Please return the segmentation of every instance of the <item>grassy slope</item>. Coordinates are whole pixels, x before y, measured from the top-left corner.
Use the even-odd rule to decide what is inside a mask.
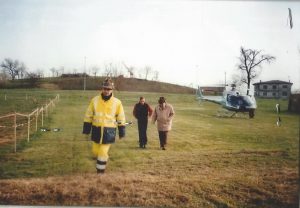
[[[89,142],[85,141],[81,133],[83,115],[90,99],[98,92],[90,91],[85,93],[78,91],[60,91],[61,100],[51,117],[49,127],[57,127],[62,128],[62,132],[48,132],[35,136],[31,142],[23,146],[21,151],[15,153],[1,153],[0,158],[1,163],[0,170],[0,204],[61,205],[134,206],[203,207],[253,207],[257,206],[272,207],[297,207],[298,179],[297,170],[298,160],[299,116],[283,112],[282,119],[284,124],[280,127],[275,126],[276,118],[274,107],[276,101],[270,100],[258,100],[258,109],[254,120],[246,117],[222,118],[215,115],[219,107],[212,103],[197,103],[192,95],[121,92],[115,93],[123,102],[128,120],[134,120],[132,114],[132,108],[139,96],[144,95],[149,103],[154,107],[159,96],[164,95],[174,107],[176,113],[167,151],[160,151],[155,125],[149,124],[148,130],[149,144],[147,150],[141,150],[137,148],[137,125],[127,127],[127,139],[118,141],[111,147],[107,173],[102,176],[95,175],[95,163],[91,158]],[[282,109],[286,109],[286,102],[281,101]]]
[[[184,86],[168,83],[135,78],[114,77],[113,79],[116,91],[131,91],[154,92],[161,92],[176,93],[193,94],[196,90],[190,87]],[[56,90],[82,90],[84,85],[84,77],[64,77],[66,78],[58,77],[54,77],[52,78],[43,78],[39,79],[32,85],[31,81],[27,79],[21,79],[12,81],[8,81],[4,87],[10,89],[31,88],[36,87],[45,89]],[[86,90],[98,90],[105,77],[98,76],[100,77],[86,77]]]

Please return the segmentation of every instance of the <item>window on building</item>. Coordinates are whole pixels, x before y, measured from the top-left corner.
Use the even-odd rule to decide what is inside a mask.
[[[263,96],[267,96],[267,92],[263,92]]]
[[[263,85],[263,89],[267,89],[267,85]]]
[[[288,93],[285,91],[283,91],[282,94],[282,96],[288,96]]]
[[[283,85],[282,88],[287,89],[287,85]]]
[[[272,94],[273,97],[276,97],[276,93],[274,91]]]
[[[273,89],[277,89],[277,85],[273,85],[272,88]]]

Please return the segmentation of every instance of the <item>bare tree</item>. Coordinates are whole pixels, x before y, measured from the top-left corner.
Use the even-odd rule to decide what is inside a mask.
[[[77,69],[75,67],[73,70],[73,74],[77,74]]]
[[[108,63],[110,64],[104,64],[104,71],[103,75],[106,77],[112,77],[112,63]]]
[[[138,78],[141,79],[143,78],[144,70],[144,68],[142,68],[138,70],[137,71],[136,73]]]
[[[40,78],[44,77],[44,73],[42,69],[37,69],[35,73],[32,73],[32,75],[34,75],[39,78]]]
[[[54,77],[54,75],[56,71],[56,70],[53,66],[52,68],[50,68],[51,73],[52,71],[52,77]]]
[[[57,71],[57,77],[60,75],[64,74],[65,69],[64,66],[61,66]]]
[[[160,72],[155,70],[153,73],[154,75],[152,79],[152,80],[157,81],[158,81],[159,73]]]
[[[27,68],[23,62],[21,63],[20,64],[20,65],[18,69],[18,75],[17,73],[18,79],[22,78],[21,79],[25,77],[26,73],[26,68]]]
[[[14,79],[18,76],[19,76],[21,70],[23,74],[24,73],[26,68],[24,64],[19,62],[18,60],[13,60],[9,58],[5,58],[1,65],[2,69],[10,75],[12,80],[16,80]]]
[[[119,70],[117,65],[116,64],[112,64],[111,66],[112,74],[113,77],[117,77],[121,74]]]
[[[147,80],[148,75],[152,72],[152,68],[149,66],[145,66],[144,68],[145,76],[145,80]]]
[[[93,66],[91,69],[91,71],[94,76],[95,77],[96,77],[98,72],[100,68],[97,66]]]
[[[64,66],[59,67],[58,69],[56,68],[52,68],[50,69],[52,73],[53,78],[54,76],[57,77],[58,77],[63,74],[64,74],[65,69]]]
[[[263,62],[265,62],[272,63],[270,62],[276,59],[274,58],[276,57],[268,55],[262,54],[260,53],[263,51],[259,50],[246,49],[243,47],[240,48],[240,54],[241,52],[239,59],[240,63],[238,65],[238,69],[242,70],[242,74],[241,81],[246,84],[247,84],[247,96],[249,93],[251,81],[251,80],[257,77],[260,73],[261,66]]]

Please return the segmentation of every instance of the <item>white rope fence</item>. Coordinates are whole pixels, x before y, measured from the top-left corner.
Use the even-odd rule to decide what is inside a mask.
[[[0,117],[1,120],[8,120],[12,118],[13,118],[13,125],[0,125],[0,131],[4,128],[13,128],[14,130],[14,152],[18,151],[17,150],[17,127],[23,126],[27,125],[27,142],[31,141],[30,140],[30,130],[31,124],[35,119],[35,133],[38,129],[38,120],[40,115],[41,117],[41,125],[43,128],[44,124],[44,113],[46,117],[48,117],[50,110],[54,108],[56,103],[58,102],[60,98],[59,94],[57,94],[55,98],[49,100],[49,103],[39,108],[37,108],[30,113],[28,114],[17,113],[17,112],[1,116]],[[28,121],[24,123],[17,123],[17,116],[24,117],[22,118]]]

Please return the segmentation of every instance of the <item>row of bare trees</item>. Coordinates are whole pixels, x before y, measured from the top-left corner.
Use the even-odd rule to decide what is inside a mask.
[[[5,58],[2,62],[0,66],[2,69],[2,74],[0,71],[0,80],[4,80],[11,79],[11,80],[28,78],[29,79],[35,79],[39,78],[43,76],[43,71],[38,69],[36,72],[31,72],[27,71],[27,69],[26,65],[22,62],[18,60],[14,60],[10,58]]]
[[[128,77],[135,78],[151,79],[156,81],[158,80],[159,72],[152,69],[152,67],[148,65],[140,68],[132,66],[129,67],[124,64],[118,63],[110,63],[106,63],[101,67],[95,65],[86,70],[86,72],[84,68],[84,74],[90,75],[95,77],[101,75],[107,77],[115,77],[122,76],[126,77],[127,73],[123,73],[124,66],[128,73]],[[2,69],[2,73],[0,73],[1,79],[12,79],[10,80],[29,78],[39,78],[44,77],[44,70],[38,69],[34,72],[27,71],[27,68],[24,63],[18,60],[14,60],[10,58],[5,58],[0,65]],[[57,68],[53,67],[49,69],[52,77],[58,77],[64,74],[66,70],[63,66]],[[81,71],[75,68],[74,67],[71,74],[77,74]]]
[[[17,60],[13,60],[9,58],[6,58],[1,64],[0,66],[2,67],[3,71],[4,74],[8,74],[11,78],[13,80],[17,79],[16,78],[20,79],[25,77],[27,72],[26,71],[26,67],[24,63]]]
[[[262,50],[248,49],[241,47],[240,50],[240,55],[237,67],[240,71],[240,75],[234,75],[233,80],[234,84],[246,84],[248,89],[246,94],[249,94],[249,90],[251,85],[251,81],[259,76],[261,72],[262,66],[264,62],[270,63],[275,60],[275,57],[267,54],[262,54]],[[105,63],[102,69],[97,66],[93,66],[86,72],[83,74],[88,74],[96,77],[98,73],[102,70],[102,75],[106,77],[114,77],[125,76],[122,69],[125,67],[128,73],[128,77],[145,79],[146,81],[152,74],[151,80],[158,81],[159,72],[152,69],[152,67],[148,65],[144,67],[140,68],[132,66],[128,66],[123,62],[121,63]],[[26,71],[26,67],[24,63],[17,60],[6,58],[0,65],[3,70],[2,77],[7,75],[10,76],[11,80],[26,78],[36,78],[43,77],[43,71],[38,69],[35,73]],[[57,77],[63,75],[65,70],[64,67],[56,68],[52,67],[50,70],[52,74],[52,77]],[[72,73],[77,74],[77,69],[74,69]],[[138,72],[138,76],[136,75]]]
[[[120,63],[116,62],[115,63],[111,62],[109,63],[104,63],[102,67],[95,65],[89,68],[85,73],[92,76],[96,77],[97,75],[101,75],[105,77],[117,77],[121,76],[133,78],[139,78],[147,80],[149,79],[157,81],[158,80],[159,72],[155,70],[153,70],[151,66],[147,65],[143,67],[128,66],[124,63]],[[72,74],[76,74],[78,70],[74,69]],[[124,70],[124,67],[127,72],[124,73],[123,68]]]

